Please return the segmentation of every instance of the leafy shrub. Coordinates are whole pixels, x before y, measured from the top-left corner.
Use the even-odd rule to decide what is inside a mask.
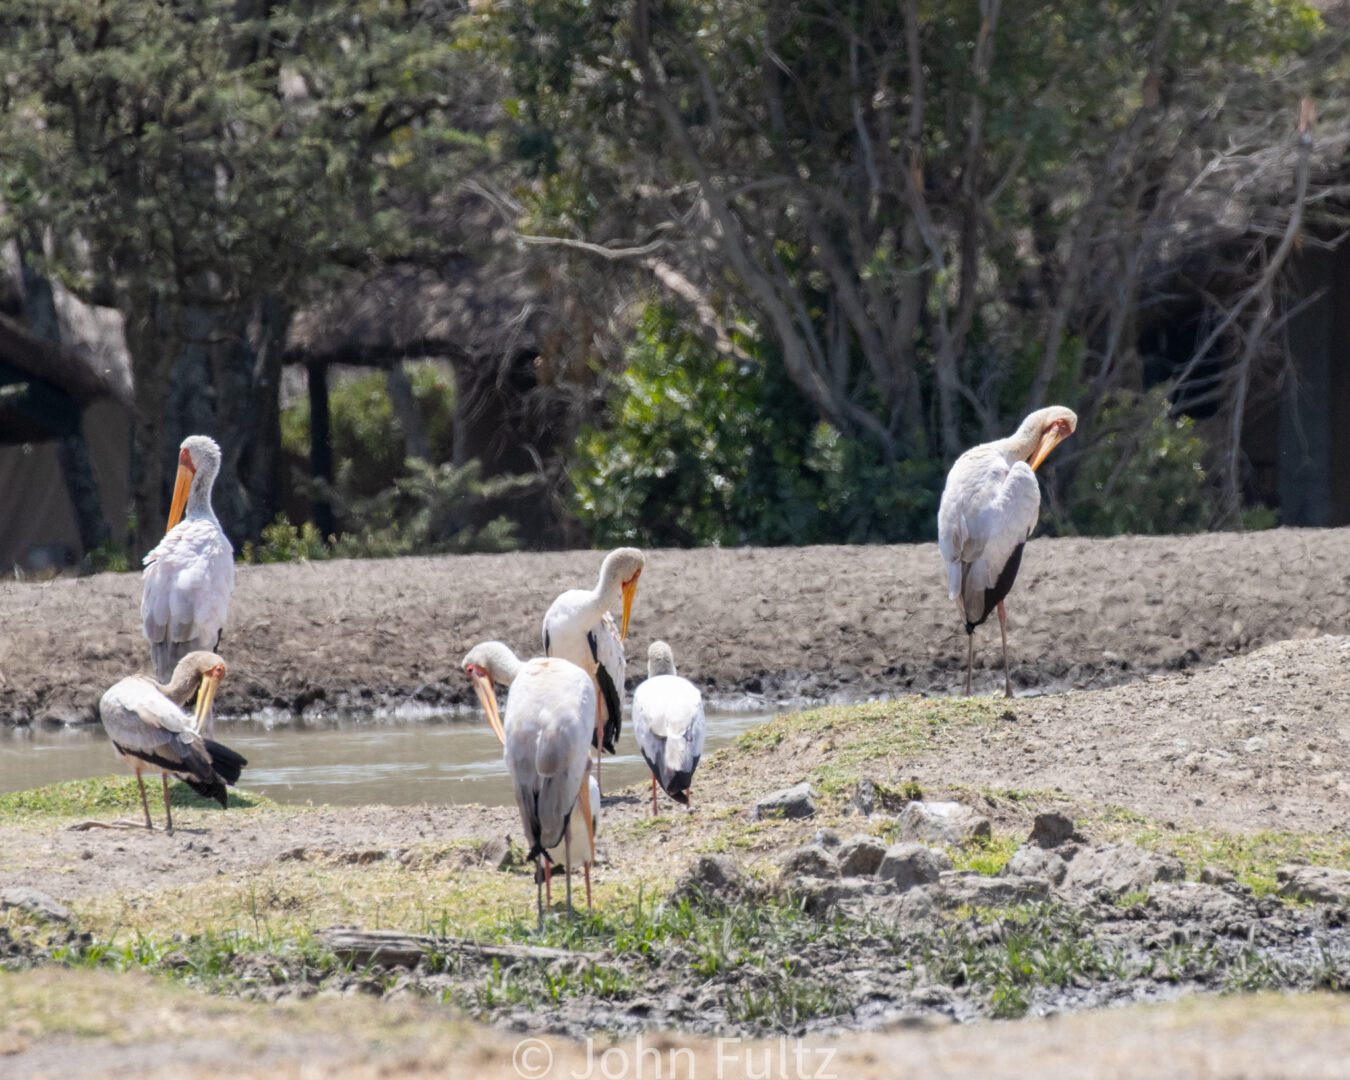
[[[869,447],[818,421],[773,356],[740,360],[721,355],[684,331],[671,313],[652,305],[644,314],[615,389],[608,424],[582,431],[572,471],[574,511],[601,547],[624,542],[653,546],[794,544],[913,540],[932,536],[941,468],[927,459],[886,463]]]
[[[386,389],[386,375],[382,370],[335,382],[329,394],[331,444],[335,461],[349,465],[338,486],[344,499],[375,495],[391,486],[404,473],[404,436]],[[454,390],[452,375],[440,365],[432,363],[407,364],[414,397],[426,434],[432,461],[443,461],[452,457]],[[307,397],[288,408],[282,413],[282,438],[284,450],[299,458],[308,459],[310,446],[310,411]]]
[[[1070,489],[1062,531],[1093,535],[1180,533],[1201,531],[1210,525],[1216,507],[1203,463],[1209,448],[1188,416],[1173,416],[1166,394],[1160,387],[1144,393],[1116,392],[1102,405],[1091,441],[1082,451]]]

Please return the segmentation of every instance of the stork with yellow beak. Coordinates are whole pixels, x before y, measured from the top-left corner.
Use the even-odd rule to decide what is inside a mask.
[[[646,561],[641,550],[623,547],[610,552],[603,561],[598,581],[594,589],[575,589],[564,592],[552,603],[542,622],[544,655],[568,660],[590,674],[595,681],[597,706],[593,744],[597,751],[597,781],[599,781],[599,752],[616,753],[622,722],[622,704],[626,675],[624,646],[639,579]],[[611,614],[617,607],[622,613],[617,629]]]
[[[213,652],[195,651],[180,659],[166,684],[143,674],[124,678],[104,693],[99,703],[99,716],[116,752],[134,771],[140,791],[147,829],[153,829],[142,773],[147,770],[161,771],[167,833],[173,833],[168,776],[173,775],[204,796],[228,806],[226,786],[235,784],[247,762],[240,754],[200,733],[225,670],[224,660]],[[196,694],[196,715],[191,717],[180,707]]]
[[[1018,572],[1025,543],[1039,518],[1040,489],[1034,473],[1050,452],[1076,429],[1077,416],[1068,408],[1053,406],[1031,413],[1012,436],[969,449],[956,460],[948,475],[938,511],[939,548],[946,565],[949,595],[961,612],[968,638],[967,696],[972,688],[974,630],[996,609],[998,614],[1003,648],[1006,696],[1013,697],[1008,660],[1005,601]]]
[[[588,908],[591,900],[589,867],[595,856],[588,753],[595,711],[593,679],[574,664],[558,658],[537,658],[522,662],[505,643],[490,641],[475,646],[461,661],[492,728],[502,742],[517,804],[530,848],[527,857],[537,861],[537,897],[540,927],[544,911],[543,888],[551,889],[552,852],[562,846],[565,865],[572,868],[575,859],[585,866]],[[500,682],[510,687],[504,722],[498,708],[494,684]],[[584,828],[585,849],[577,853],[571,846],[579,838],[570,826],[578,816]],[[571,874],[567,875],[566,905],[572,913]]]
[[[144,559],[142,617],[144,634],[149,642],[156,679],[167,683],[178,661],[190,652],[217,648],[226,618],[235,575],[232,547],[211,506],[211,490],[221,465],[221,451],[215,440],[195,434],[182,442],[166,535]],[[204,733],[209,737],[213,732],[213,717],[207,712]]]

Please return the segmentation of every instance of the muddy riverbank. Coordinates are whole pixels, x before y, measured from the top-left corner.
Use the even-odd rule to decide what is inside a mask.
[[[945,693],[959,686],[966,640],[943,590],[941,564],[935,546],[651,551],[636,604],[628,655],[641,658],[650,639],[669,639],[685,672],[722,703],[758,704],[780,700],[855,700],[908,693]],[[232,668],[217,703],[223,716],[276,708],[287,712],[471,703],[458,663],[472,643],[496,636],[524,652],[537,651],[542,613],[558,591],[594,580],[601,557],[593,551],[242,566],[222,649]],[[1207,664],[1275,641],[1350,631],[1350,591],[1336,587],[1350,562],[1350,530],[1279,530],[1247,534],[1032,540],[1009,607],[1014,681],[1022,691],[1099,687],[1155,672]],[[138,620],[140,577],[131,574],[0,585],[0,723],[91,722],[98,697],[110,683],[147,663]],[[979,685],[992,689],[997,681],[997,632],[985,630],[976,638]]]

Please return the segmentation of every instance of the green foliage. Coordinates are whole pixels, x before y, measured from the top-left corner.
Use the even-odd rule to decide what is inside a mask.
[[[408,475],[397,479],[392,486],[371,497],[334,502],[341,520],[359,524],[336,540],[333,551],[337,557],[386,557],[409,554],[512,551],[516,546],[515,523],[503,516],[480,523],[483,508],[532,484],[531,478],[511,475],[482,479],[480,462],[474,460],[461,467],[447,463],[435,465],[416,459],[407,459]]]
[[[354,525],[326,543],[312,522],[294,526],[282,515],[264,529],[260,544],[245,543],[241,559],[252,564],[335,558],[382,558],[419,554],[511,551],[517,546],[515,522],[501,515],[484,521],[484,507],[531,484],[528,477],[504,476],[483,480],[479,463],[475,460],[460,468],[449,464],[433,465],[416,458],[407,460],[408,474],[374,496],[345,499],[332,493],[341,520]],[[341,479],[350,463],[343,463],[337,487],[342,488]]]
[[[922,539],[931,536],[941,469],[927,460],[882,463],[868,445],[846,438],[815,417],[773,361],[748,362],[721,355],[682,329],[673,313],[654,306],[644,313],[624,371],[617,380],[608,426],[582,432],[572,476],[575,487],[574,510],[597,544],[635,543],[648,546],[832,543]]]
[[[0,794],[0,820],[20,820],[44,817],[90,816],[111,812],[141,812],[139,789],[133,776],[109,776],[48,785],[40,788]],[[217,802],[202,797],[180,782],[170,786],[170,803],[175,807],[217,811],[221,809]],[[232,789],[230,793],[230,811],[273,804],[269,798]],[[157,791],[150,787],[152,814],[163,805]]]
[[[335,459],[348,465],[339,485],[338,499],[368,497],[390,488],[398,478],[405,475],[404,435],[387,393],[385,372],[373,372],[335,382],[329,392],[330,438]],[[413,396],[427,439],[432,461],[447,461],[453,454],[453,420],[455,396],[453,377],[444,366],[434,363],[407,364]],[[293,457],[308,460],[310,448],[310,410],[307,396],[282,411],[282,446]]]
[[[1114,393],[1100,411],[1097,429],[1081,455],[1070,494],[1066,530],[1091,535],[1114,535],[1124,533],[1183,533],[1204,530],[1214,517],[1214,503],[1203,466],[1207,448],[1189,417],[1173,417],[1165,392],[1159,388],[1142,395]]]
[[[304,560],[319,560],[329,557],[329,550],[317,528],[308,521],[298,527],[293,525],[281,514],[271,524],[263,528],[260,542],[256,545],[249,541],[245,542],[240,558],[244,563],[281,563]]]

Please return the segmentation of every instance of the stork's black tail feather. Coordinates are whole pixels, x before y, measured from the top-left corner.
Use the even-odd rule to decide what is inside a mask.
[[[597,679],[605,706],[606,713],[603,730],[603,747],[605,751],[612,754],[616,753],[617,742],[621,733],[622,719],[622,698],[611,674],[601,665],[597,670]]]
[[[247,759],[237,752],[222,744],[209,739],[203,740],[215,771],[226,784],[233,785],[237,783],[243,768],[248,764]]]
[[[228,798],[225,784],[217,777],[202,779],[192,776],[180,774],[179,778],[196,792],[204,797],[215,800],[225,809],[228,805]]]

